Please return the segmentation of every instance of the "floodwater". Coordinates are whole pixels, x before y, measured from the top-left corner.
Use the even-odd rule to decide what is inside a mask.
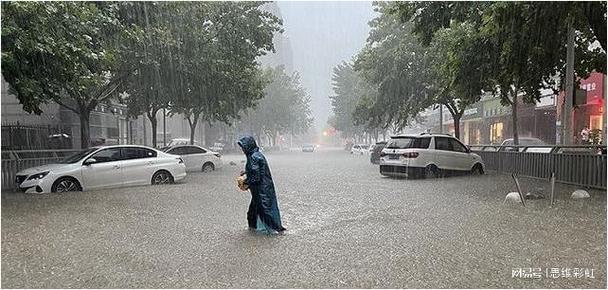
[[[506,193],[516,188],[508,175],[463,176],[440,179],[414,180],[382,178],[366,156],[353,156],[340,149],[322,149],[315,153],[285,152],[267,154],[275,182],[284,226],[289,229],[284,236],[267,236],[250,233],[247,228],[246,216],[250,195],[237,189],[234,178],[242,168],[244,157],[237,155],[224,156],[225,162],[234,161],[236,165],[230,165],[211,173],[192,173],[180,184],[164,186],[149,186],[56,195],[33,195],[2,193],[2,287],[7,288],[90,288],[291,288],[295,287],[322,288],[460,288],[513,287],[606,288],[606,191],[591,191],[591,199],[576,201],[567,199],[573,187],[557,186],[557,204],[550,209],[548,199],[529,201],[524,209],[521,205],[502,203]],[[594,278],[512,278],[512,271],[521,268],[592,268]],[[522,190],[547,192],[550,187],[545,181],[522,179]]]

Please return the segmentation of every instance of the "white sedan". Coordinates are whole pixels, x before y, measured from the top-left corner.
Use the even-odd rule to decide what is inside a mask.
[[[355,144],[351,149],[351,154],[362,155],[364,155],[369,153],[369,145],[365,144]]]
[[[16,182],[20,190],[25,192],[32,191],[40,193],[49,192],[57,192],[78,191],[114,187],[137,185],[171,183],[184,179],[186,174],[184,161],[178,156],[165,153],[158,150],[143,146],[129,145],[118,145],[114,146],[97,147],[84,150],[68,157],[58,164],[51,164],[22,170],[16,174]]]
[[[220,154],[216,152],[210,150],[196,145],[180,145],[164,148],[163,151],[170,154],[178,155],[184,160],[186,167],[186,171],[199,171],[208,172],[217,169],[221,168],[223,163]]]

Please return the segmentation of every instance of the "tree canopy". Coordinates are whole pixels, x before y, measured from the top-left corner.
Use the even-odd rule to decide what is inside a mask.
[[[79,115],[81,123],[82,147],[89,147],[89,114],[99,104],[115,96],[116,90],[130,72],[129,61],[121,58],[123,51],[129,49],[124,44],[129,37],[128,30],[118,18],[122,3],[112,2],[2,2],[2,73],[26,111],[31,113],[42,114],[41,105],[50,102],[55,102]]]

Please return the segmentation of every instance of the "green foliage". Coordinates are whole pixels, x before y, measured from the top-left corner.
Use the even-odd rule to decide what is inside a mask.
[[[355,112],[357,108],[357,104],[364,98],[370,98],[366,94],[371,92],[365,88],[367,84],[363,79],[353,68],[351,64],[347,62],[343,62],[334,68],[332,78],[334,95],[329,97],[331,101],[332,108],[334,114],[331,120],[331,126],[340,131],[345,138],[364,132],[365,127],[356,125],[358,119],[365,119],[362,115],[366,112]]]
[[[282,65],[275,68],[265,70],[265,78],[269,80],[268,84],[264,90],[264,95],[255,108],[248,110],[245,116],[240,120],[239,125],[243,131],[249,131],[259,136],[262,132],[267,135],[272,141],[280,133],[288,133],[296,135],[306,133],[312,124],[311,110],[309,106],[310,98],[301,85],[299,75],[295,73],[289,76]]]
[[[473,23],[454,24],[438,30],[429,45],[424,45],[414,34],[414,25],[410,22],[402,22],[392,14],[395,8],[393,4],[378,4],[379,16],[370,23],[372,29],[366,45],[357,57],[355,67],[371,85],[372,91],[377,88],[376,92],[360,99],[355,110],[355,123],[386,127],[390,126],[399,129],[414,121],[420,112],[435,104],[444,104],[454,118],[455,127],[458,128],[460,118],[467,106],[479,101],[485,82],[483,75],[487,73],[485,54],[482,51],[487,47],[482,43]],[[456,130],[457,137],[460,132]]]
[[[55,102],[71,110],[80,116],[81,122],[82,146],[87,148],[89,139],[88,116],[96,105],[113,97],[116,89],[128,73],[128,62],[120,57],[123,50],[127,49],[123,44],[128,37],[128,30],[119,20],[118,12],[122,4],[113,2],[2,2],[2,73],[26,111],[41,114],[40,105],[50,102]]]
[[[358,123],[367,122],[368,125],[376,125],[385,126],[396,122],[402,128],[420,112],[432,104],[429,96],[433,95],[433,71],[431,70],[429,54],[426,48],[413,36],[411,23],[401,23],[396,17],[386,12],[389,4],[381,3],[377,5],[380,15],[370,22],[371,30],[367,43],[357,57],[354,67],[372,87],[376,90],[376,94],[371,94],[360,102],[356,112]]]
[[[470,26],[474,41],[479,45],[480,58],[488,63],[479,67],[483,62],[476,61],[462,64],[471,74],[481,70],[486,72],[480,74],[482,87],[499,92],[503,105],[512,105],[514,110],[513,118],[514,137],[517,143],[516,107],[519,96],[523,97],[523,102],[534,103],[540,98],[540,90],[544,88],[560,89],[565,85],[558,82],[565,77],[567,32],[569,22],[577,30],[575,66],[577,76],[584,78],[593,70],[606,72],[606,57],[605,53],[606,41],[606,3],[578,2],[401,2],[392,4],[391,13],[400,16],[403,22],[413,21],[415,33],[426,43],[430,43],[441,36],[441,30],[464,24]],[[598,40],[602,47],[590,48]]]

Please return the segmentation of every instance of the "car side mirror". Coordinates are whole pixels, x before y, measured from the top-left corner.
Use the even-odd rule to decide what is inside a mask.
[[[471,153],[472,151],[469,145],[467,145],[466,148],[467,153]]]
[[[88,166],[97,162],[98,161],[94,158],[90,158],[86,160],[83,163],[84,166]]]

